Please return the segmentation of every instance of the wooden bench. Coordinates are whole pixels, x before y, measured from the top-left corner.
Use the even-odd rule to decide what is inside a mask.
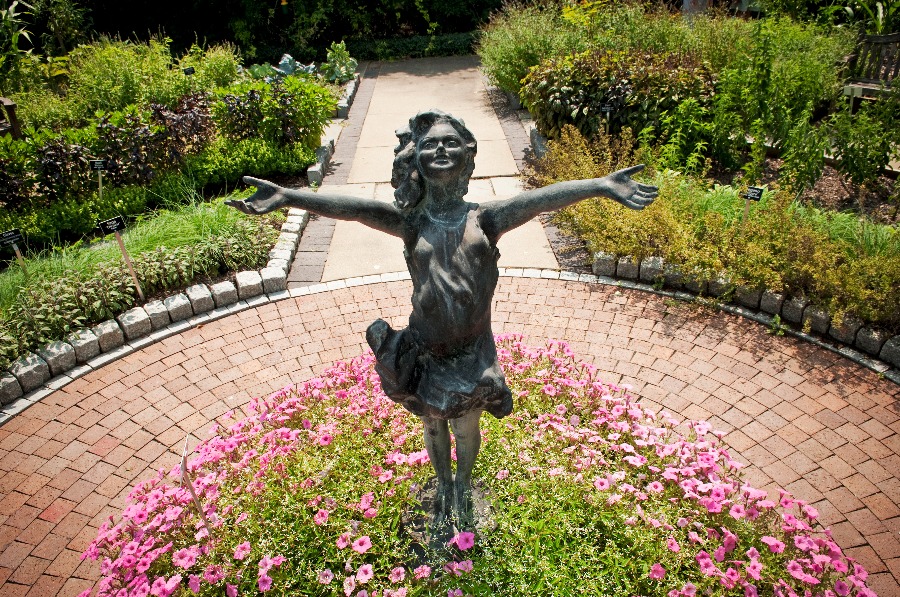
[[[16,103],[6,98],[0,97],[0,135],[10,134],[15,139],[20,139],[22,135],[19,123],[16,114]]]
[[[850,97],[852,102],[856,102],[857,98],[874,100],[889,88],[900,70],[900,32],[886,35],[867,35],[860,38],[856,53],[849,57],[847,64],[849,80],[843,91],[845,95]]]

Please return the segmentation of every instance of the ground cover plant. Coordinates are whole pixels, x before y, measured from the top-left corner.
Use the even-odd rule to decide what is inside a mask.
[[[875,595],[866,586],[867,572],[844,553],[817,522],[816,508],[786,493],[770,496],[741,482],[738,464],[706,422],[677,422],[669,414],[646,411],[626,387],[603,383],[592,366],[579,363],[565,344],[554,342],[540,349],[524,346],[518,336],[498,336],[498,354],[516,398],[514,414],[502,420],[482,419],[483,446],[474,473],[491,505],[490,525],[456,535],[446,549],[421,560],[410,554],[403,513],[415,509],[416,494],[432,474],[418,421],[382,394],[370,353],[335,365],[320,377],[251,402],[248,416],[234,415],[195,448],[183,472],[179,466],[136,485],[121,516],[104,524],[83,557],[100,559],[103,578],[95,589],[97,595],[250,594],[261,593],[358,596],[574,594],[687,596],[700,595]]]
[[[116,316],[138,303],[137,292],[115,240],[85,246],[80,244],[29,256],[26,260],[27,276],[17,264],[0,273],[0,368],[5,368],[12,360],[49,342],[63,339],[71,332]],[[161,291],[182,288],[194,282],[210,280],[230,272],[264,266],[279,231],[269,223],[279,221],[278,213],[268,220],[251,219],[228,207],[221,200],[211,203],[198,202],[172,210],[164,210],[131,226],[122,236],[132,258],[139,281],[147,297]]]

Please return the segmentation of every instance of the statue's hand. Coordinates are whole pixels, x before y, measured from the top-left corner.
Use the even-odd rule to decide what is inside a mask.
[[[651,204],[658,194],[658,187],[639,183],[630,177],[644,169],[644,165],[642,164],[614,172],[606,177],[608,194],[610,198],[629,208],[640,210]]]
[[[253,195],[246,199],[241,200],[233,199],[225,201],[225,204],[233,207],[245,213],[252,215],[257,215],[267,213],[281,207],[286,199],[282,188],[270,182],[252,177],[246,176],[242,179],[247,183],[256,186],[257,190]]]

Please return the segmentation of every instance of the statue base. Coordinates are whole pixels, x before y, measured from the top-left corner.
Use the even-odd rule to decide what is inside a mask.
[[[448,558],[453,551],[453,547],[448,547],[447,542],[461,531],[481,532],[495,528],[496,524],[493,519],[488,493],[483,488],[483,484],[476,480],[472,487],[474,527],[459,528],[456,520],[452,519],[436,528],[431,528],[431,516],[436,498],[437,478],[432,476],[424,486],[418,488],[412,495],[412,504],[401,516],[400,535],[410,538],[410,566],[414,568],[423,564],[439,564]]]

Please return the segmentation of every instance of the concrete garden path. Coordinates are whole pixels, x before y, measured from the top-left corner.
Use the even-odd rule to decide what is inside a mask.
[[[769,335],[764,327],[741,318],[672,301],[656,295],[614,287],[547,270],[512,268],[502,270],[494,305],[494,331],[523,333],[529,343],[541,344],[548,338],[567,339],[580,357],[597,365],[608,382],[629,383],[648,405],[666,408],[684,418],[708,418],[747,466],[748,482],[772,490],[780,486],[815,504],[840,545],[869,568],[871,585],[882,597],[900,595],[900,387],[834,353],[792,338]],[[137,481],[176,464],[186,435],[193,447],[225,412],[243,407],[251,398],[309,378],[337,360],[351,358],[365,349],[364,329],[381,316],[396,326],[406,325],[411,283],[402,275],[382,274],[310,287],[283,298],[187,330],[136,351],[70,383],[0,426],[0,595],[76,595],[99,579],[99,565],[79,558],[104,519],[121,511],[127,492]],[[434,78],[435,88],[453,87],[453,59],[409,62],[381,66],[377,76],[364,78],[360,93],[368,91],[377,107],[382,75],[400,80],[405,69],[424,86],[423,64],[445,65],[448,75]],[[368,185],[387,198],[378,181],[350,183],[339,178],[354,173],[353,133],[365,130],[357,102],[339,142],[333,180],[341,184]],[[340,248],[322,240],[332,225],[316,220],[306,233],[320,253],[335,254]],[[510,177],[488,173],[481,189],[497,191],[495,180]],[[313,258],[316,251],[309,250],[298,259]]]

